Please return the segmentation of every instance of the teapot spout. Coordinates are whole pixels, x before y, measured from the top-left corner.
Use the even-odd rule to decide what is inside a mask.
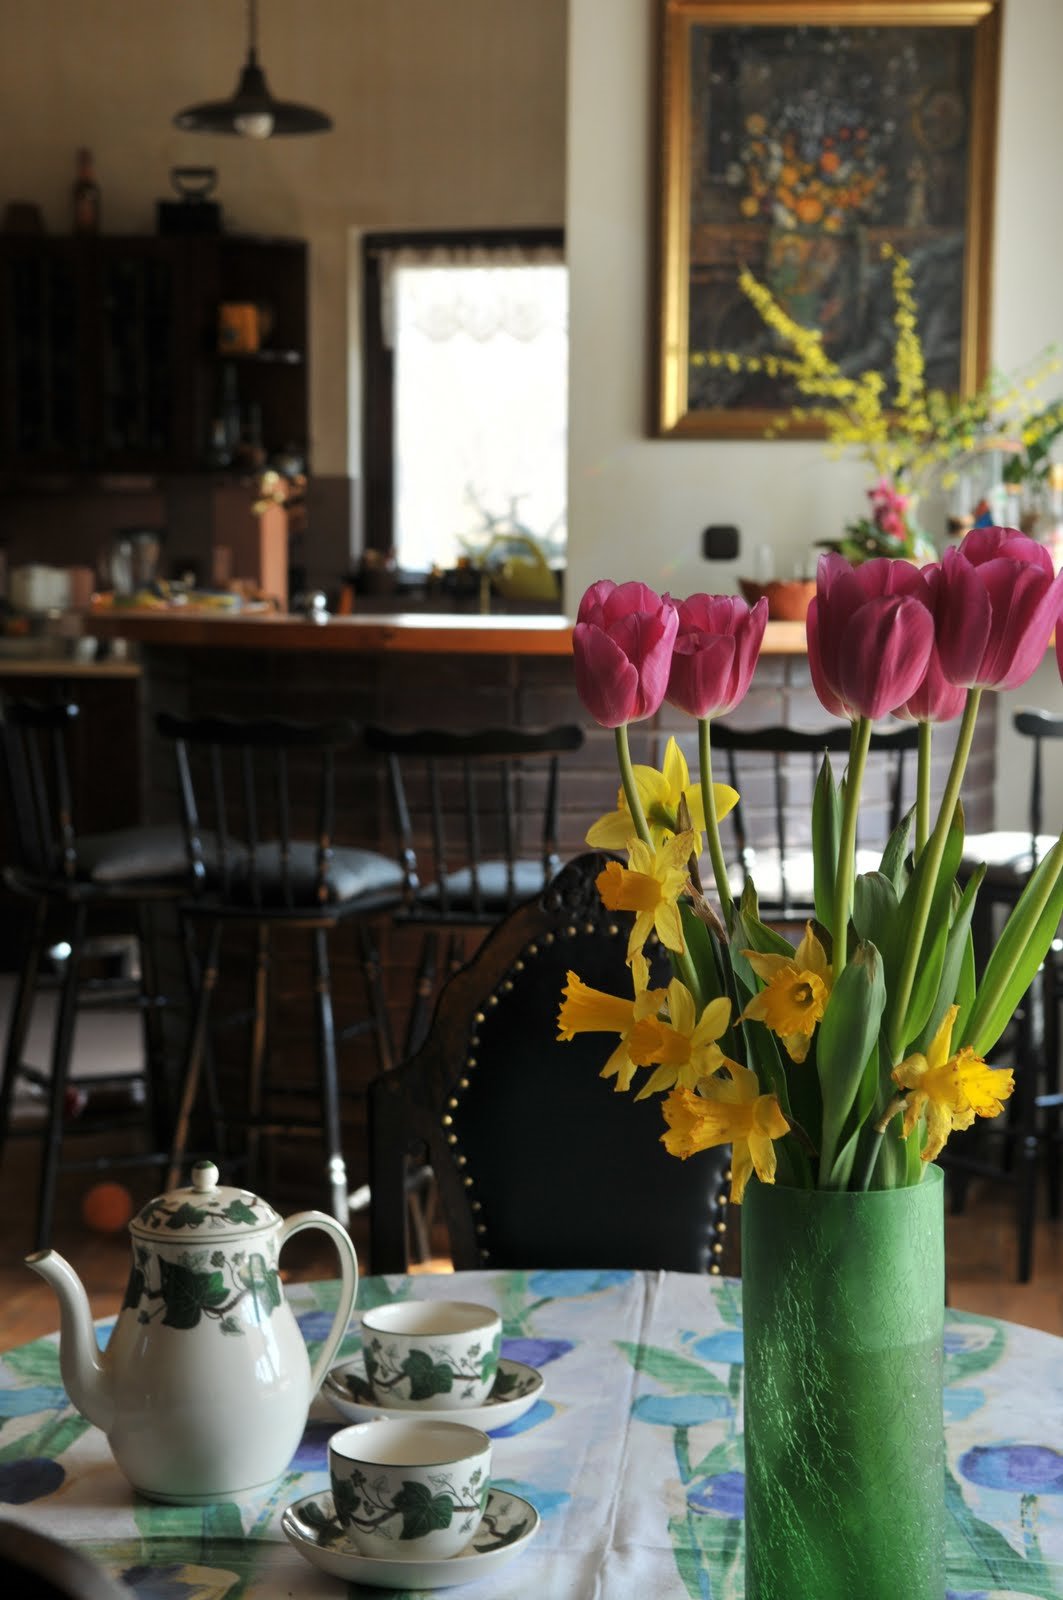
[[[60,1368],[63,1384],[74,1406],[89,1421],[107,1433],[113,1423],[113,1409],[109,1371],[98,1349],[90,1308],[84,1287],[74,1270],[61,1255],[50,1249],[25,1257],[26,1264],[53,1287],[60,1301]]]

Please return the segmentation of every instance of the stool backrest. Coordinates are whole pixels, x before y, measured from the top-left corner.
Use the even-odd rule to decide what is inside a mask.
[[[1017,732],[1033,740],[1033,754],[1029,806],[1031,841],[1031,866],[1036,863],[1038,850],[1037,841],[1043,826],[1043,744],[1045,740],[1063,740],[1063,715],[1049,713],[1043,710],[1027,709],[1013,714],[1013,726]]]
[[[542,888],[558,868],[559,759],[582,748],[583,729],[571,723],[536,732],[494,727],[471,732],[429,730],[401,731],[371,725],[364,730],[365,746],[386,759],[408,916],[428,922],[490,923]]]
[[[811,851],[811,800],[824,754],[847,754],[850,747],[850,726],[838,724],[811,732],[774,725],[742,730],[721,721],[712,724],[711,737],[713,749],[724,753],[727,780],[741,797],[725,822],[732,828],[738,862],[756,881],[755,854],[758,847],[777,852],[779,896],[770,898],[760,896],[761,909],[788,920],[813,915],[813,907],[793,893],[787,871],[787,859]],[[887,805],[882,845],[901,819],[905,809],[906,755],[918,748],[918,727],[910,722],[887,732],[872,731],[865,793],[870,799],[876,758],[882,765]],[[760,827],[752,817],[751,793],[757,795]],[[765,773],[769,776],[768,795],[760,795],[753,785],[762,785]],[[748,755],[766,758],[758,764],[740,759]]]
[[[354,744],[354,725],[342,719],[308,725],[271,718],[244,720],[220,716],[186,719],[162,712],[157,719],[157,730],[175,745],[179,793],[193,893],[215,890],[225,899],[238,883],[240,902],[260,906],[279,899],[290,909],[305,901],[296,846],[309,838],[313,843],[316,899],[328,900],[327,878],[334,847],[337,752]]]
[[[47,706],[27,701],[4,701],[0,726],[0,746],[8,795],[8,813],[15,866],[39,882],[62,880],[73,882],[77,876],[77,842],[74,825],[72,791],[67,744],[79,715],[77,704],[62,702]]]

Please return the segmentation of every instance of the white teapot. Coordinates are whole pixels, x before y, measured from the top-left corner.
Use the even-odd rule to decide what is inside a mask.
[[[356,1295],[358,1272],[355,1250],[345,1228],[320,1211],[303,1211],[285,1221],[263,1200],[246,1190],[218,1185],[218,1168],[203,1160],[193,1168],[192,1184],[150,1201],[130,1223],[134,1261],[123,1305],[105,1352],[99,1352],[84,1286],[68,1263],[51,1249],[26,1257],[27,1264],[55,1288],[61,1304],[60,1366],[64,1386],[77,1410],[105,1433],[118,1466],[141,1495],[161,1501],[196,1504],[230,1496],[272,1480],[288,1465],[302,1434],[310,1405],[349,1323]],[[312,1371],[305,1344],[284,1296],[277,1269],[278,1253],[291,1235],[314,1226],[332,1234],[340,1259],[341,1285],[336,1315]]]

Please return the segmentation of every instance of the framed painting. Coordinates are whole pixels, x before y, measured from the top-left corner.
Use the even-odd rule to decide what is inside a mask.
[[[795,322],[820,330],[826,351],[845,373],[890,370],[895,330],[888,246],[910,261],[928,386],[965,396],[985,377],[1000,28],[1000,0],[661,0],[661,132],[657,432],[670,436],[757,437],[776,426],[797,398],[784,375],[765,371],[760,355],[785,352],[738,282],[746,268]],[[790,435],[819,435],[822,427],[804,421],[786,426]],[[726,362],[726,352],[755,359]]]

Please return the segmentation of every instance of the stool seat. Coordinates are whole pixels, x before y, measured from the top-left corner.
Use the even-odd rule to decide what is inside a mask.
[[[1032,841],[1030,830],[996,830],[967,836],[965,840],[960,869],[961,875],[982,864],[987,866],[986,881],[1002,888],[1013,883],[1017,891],[1021,889],[1036,865],[1045,858],[1058,841],[1058,837],[1039,834]]]
[[[185,843],[182,831],[178,825],[151,825],[142,827],[120,829],[78,836],[75,878],[79,881],[111,886],[183,881],[187,872]]]
[[[553,875],[550,867],[539,860],[522,859],[512,863],[496,860],[482,862],[476,869],[464,868],[446,875],[442,881],[428,884],[420,890],[417,901],[408,911],[409,919],[439,922],[443,916],[477,919],[501,917],[516,904],[541,895]]]
[[[225,910],[268,909],[272,913],[288,910],[299,913],[326,907],[342,907],[358,901],[360,910],[397,904],[402,884],[402,872],[393,858],[372,851],[350,847],[333,848],[323,875],[319,876],[319,850],[316,843],[298,839],[283,849],[276,840],[256,850],[253,864],[246,846],[239,846],[237,858],[227,884],[217,894],[223,905],[210,908]]]

